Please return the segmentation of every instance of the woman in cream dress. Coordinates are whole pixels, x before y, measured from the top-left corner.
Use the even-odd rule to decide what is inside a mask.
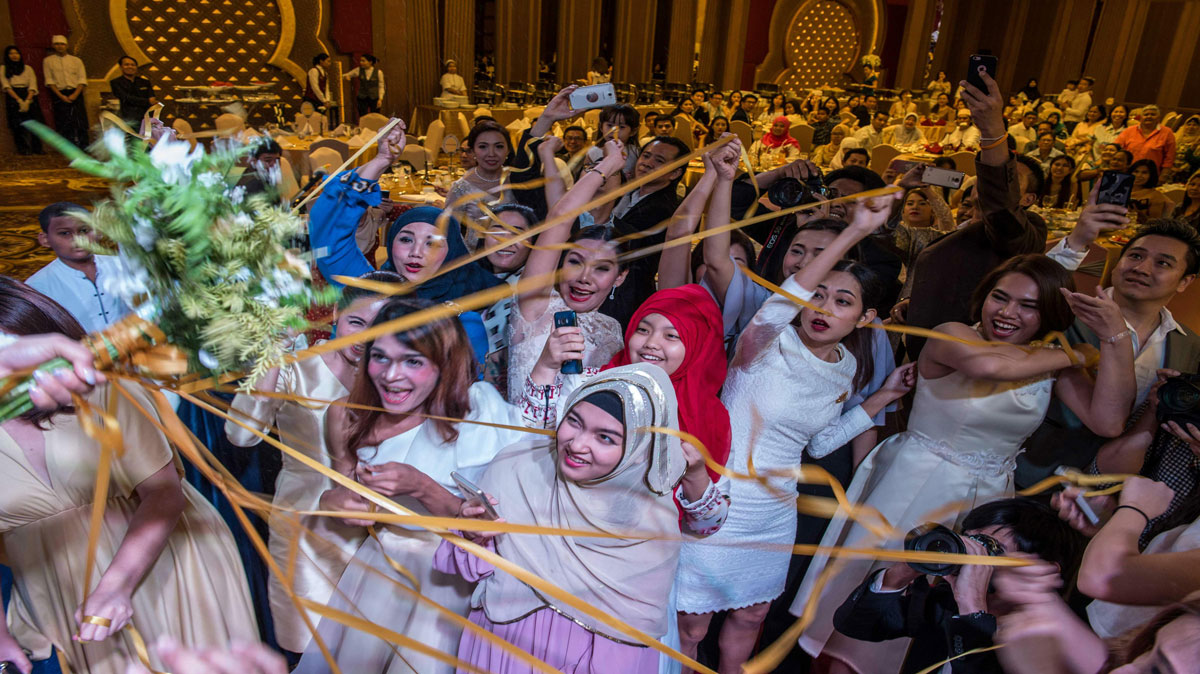
[[[276,564],[283,570],[292,569],[292,591],[300,597],[322,604],[327,603],[349,559],[361,543],[362,531],[325,518],[299,516],[298,522],[304,529],[295,528],[296,519],[276,510],[269,519],[269,549]],[[243,424],[264,433],[277,426],[283,442],[329,467],[330,461],[325,440],[326,403],[303,403],[251,394],[239,394],[233,399],[234,417]],[[255,389],[331,402],[345,397],[353,384],[363,346],[355,345],[273,369],[257,384]],[[275,485],[274,507],[289,510],[318,510],[320,495],[332,486],[329,479],[285,453]],[[302,654],[312,637],[309,629],[287,592],[283,579],[272,574],[268,587],[271,613],[277,643],[285,650]],[[336,336],[345,337],[365,329],[373,321],[384,299],[357,288],[344,288],[336,318]],[[225,432],[231,443],[242,448],[258,445],[260,437],[240,424],[226,420]],[[403,283],[401,276],[388,272],[373,272],[362,277],[369,281]],[[321,616],[309,611],[310,622],[315,627]],[[294,558],[291,544],[299,536]]]
[[[982,503],[1013,496],[1013,474],[1022,442],[1041,424],[1053,393],[1099,435],[1119,435],[1134,399],[1133,356],[1123,318],[1111,299],[1073,293],[1064,298],[1062,288],[1072,289],[1070,273],[1043,255],[1023,255],[1011,259],[982,280],[973,301],[976,326],[948,322],[937,329],[967,342],[985,340],[998,344],[986,346],[932,339],[920,353],[914,404],[907,431],[890,437],[875,448],[857,469],[846,498],[879,511],[900,538],[882,539],[840,515],[831,522],[820,545],[853,547],[900,547],[904,532],[931,520],[954,528],[963,514]],[[871,560],[848,560],[834,567],[826,555],[814,557],[790,610],[797,617],[803,613],[828,566],[829,578],[820,589],[816,619],[799,638],[800,647],[820,661],[837,660],[859,674],[880,674],[897,671],[909,642],[906,638],[868,644],[833,631],[833,613],[873,569]],[[1065,330],[1076,316],[1102,338],[1100,365],[1094,381],[1061,349],[1027,349],[1028,342],[1049,332]]]
[[[333,467],[420,515],[455,516],[461,504],[452,471],[475,483],[498,451],[527,437],[515,408],[507,404],[492,384],[477,381],[477,367],[465,332],[458,321],[447,317],[396,335],[386,335],[366,344],[365,358],[347,402],[387,411],[359,411],[332,405],[326,419]],[[458,576],[435,571],[432,560],[441,538],[423,529],[377,524],[374,536],[366,537],[339,580],[329,606],[354,615],[451,656],[457,649],[462,629],[429,604],[416,601],[409,578],[394,570],[392,562],[407,569],[419,584],[421,596],[464,618],[469,611],[470,585]],[[392,644],[329,619],[322,619],[317,630],[342,672],[448,674],[453,667],[417,650]],[[342,486],[322,495],[321,509],[367,511],[367,501]],[[432,306],[428,301],[396,298],[384,303],[373,324],[378,325]],[[331,671],[316,643],[310,643],[295,672],[313,674]],[[348,520],[349,526],[366,527],[368,520]],[[455,422],[427,418],[423,415],[464,420]]]
[[[14,600],[9,608],[7,627],[0,627],[0,661],[23,662],[25,648],[37,659],[48,658],[53,645],[76,672],[122,674],[135,651],[131,633],[122,628],[130,624],[150,643],[167,636],[187,647],[226,647],[232,638],[252,638],[258,633],[245,576],[231,534],[213,507],[180,478],[180,467],[166,439],[138,405],[157,422],[155,406],[144,390],[128,384],[100,385],[86,400],[103,410],[113,396],[124,451],[113,459],[106,511],[100,528],[91,588],[84,588],[87,542],[100,445],[84,433],[74,412],[30,414],[0,425],[0,544],[14,573]],[[82,328],[56,303],[18,282],[0,278],[0,331],[11,334],[63,333],[75,339],[83,337]],[[119,385],[137,405],[113,389]],[[163,664],[151,654],[153,667],[161,669]]]

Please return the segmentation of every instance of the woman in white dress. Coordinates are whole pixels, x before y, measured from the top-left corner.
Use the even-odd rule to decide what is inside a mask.
[[[865,429],[842,431],[861,422],[859,407],[840,421],[841,404],[852,394],[859,361],[853,353],[872,338],[858,327],[874,319],[873,299],[883,284],[865,266],[840,259],[859,241],[885,223],[893,197],[856,206],[853,222],[811,262],[782,284],[783,290],[831,313],[800,307],[781,293],[767,299],[740,336],[721,398],[730,413],[732,442],[728,468],[745,475],[751,460],[759,473],[797,466],[806,444],[817,457],[834,450]],[[720,630],[720,671],[734,673],[747,661],[770,602],[783,592],[796,529],[795,477],[769,477],[766,485],[747,480],[721,481],[731,500],[728,518],[721,529],[705,540],[685,540],[678,577],[681,642],[685,653],[694,656],[714,612],[733,609]],[[862,405],[870,417],[907,390],[895,376],[884,389]]]
[[[343,406],[331,406],[325,428],[334,468],[419,514],[455,517],[462,502],[450,473],[456,471],[474,482],[501,448],[525,439],[516,409],[506,404],[491,384],[477,381],[477,367],[465,332],[458,321],[447,317],[396,335],[384,335],[366,344],[366,354],[347,402],[386,410],[355,411]],[[409,570],[418,579],[422,596],[461,616],[467,615],[471,589],[460,577],[435,571],[431,563],[440,537],[425,530],[379,525],[374,536],[366,537],[340,579],[330,605],[449,654],[456,652],[462,629],[408,591],[409,581],[391,568],[389,559]],[[390,643],[325,618],[317,628],[342,672],[415,672],[439,674],[453,672],[453,667],[423,654]],[[367,501],[344,487],[335,487],[321,497],[322,510],[368,511]],[[374,322],[375,326],[435,305],[426,301],[397,298],[384,304]],[[295,671],[305,674],[330,671],[321,651],[312,642]],[[347,520],[347,525],[363,527],[371,523],[365,520]],[[424,416],[466,420],[458,423]]]
[[[964,340],[998,342],[1003,345],[979,345],[931,339],[919,358],[915,400],[907,431],[890,437],[875,448],[860,465],[847,492],[848,500],[874,508],[895,528],[899,537],[882,541],[864,528],[839,516],[830,524],[821,545],[901,547],[904,531],[931,520],[953,527],[961,515],[980,503],[1012,496],[1015,459],[1023,442],[1041,423],[1053,393],[1095,433],[1107,436],[1120,434],[1135,395],[1130,334],[1116,305],[1103,292],[1096,297],[1064,290],[1073,288],[1070,273],[1043,255],[1016,256],[989,274],[974,292],[976,326],[947,322],[936,330]],[[873,674],[897,670],[908,640],[871,643],[854,640],[833,631],[833,613],[872,569],[871,560],[849,560],[834,569],[821,591],[815,620],[800,637],[800,646],[827,668],[817,671],[852,671]],[[1101,338],[1100,364],[1094,383],[1062,349],[1026,347],[1036,337],[1068,328],[1076,316]],[[815,557],[790,610],[801,616],[830,559]]]
[[[292,590],[301,597],[322,604],[327,603],[340,576],[359,545],[364,532],[324,518],[299,516],[299,523],[314,533],[310,536],[294,526],[292,517],[273,511],[269,521],[269,550],[280,569],[292,569]],[[325,437],[326,404],[288,401],[278,398],[238,393],[231,402],[236,420],[262,433],[278,427],[284,442],[329,467],[330,463]],[[354,382],[365,346],[358,344],[270,370],[255,386],[256,391],[286,394],[323,401],[337,400],[347,396]],[[273,506],[298,510],[318,510],[320,496],[333,486],[329,479],[285,453],[275,487]],[[311,639],[311,633],[286,591],[283,579],[272,574],[267,583],[276,640],[283,649],[302,654]],[[337,337],[355,334],[371,324],[385,300],[380,296],[352,286],[343,289],[335,319]],[[252,447],[260,443],[260,437],[240,424],[227,419],[224,430],[231,443],[239,447]],[[380,271],[365,275],[363,279],[379,282],[402,283],[404,279],[395,273]],[[320,620],[319,614],[308,612],[313,625]],[[297,548],[293,557],[292,542],[298,537]]]

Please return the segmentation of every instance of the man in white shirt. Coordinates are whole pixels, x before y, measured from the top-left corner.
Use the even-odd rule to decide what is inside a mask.
[[[1088,77],[1084,77],[1078,82],[1074,96],[1070,100],[1069,105],[1064,108],[1063,121],[1069,132],[1074,130],[1074,126],[1085,119],[1087,112],[1092,105],[1092,96],[1091,89],[1095,79]]]
[[[1112,286],[1104,290],[1120,309],[1130,333],[1113,337],[1129,340],[1135,355],[1134,370],[1137,387],[1136,409],[1148,398],[1160,367],[1195,373],[1200,362],[1200,337],[1177,322],[1166,305],[1191,284],[1200,268],[1200,234],[1185,222],[1173,219],[1157,219],[1144,226],[1122,251],[1111,274]],[[1018,459],[1018,486],[1026,486],[1049,475],[1057,465],[1065,465],[1086,469],[1105,439],[1094,436],[1057,400],[1052,403],[1045,422],[1026,443],[1027,454]],[[1072,272],[1079,267],[1095,238],[1104,232],[1124,227],[1129,223],[1125,207],[1109,204],[1091,204],[1085,208],[1071,234],[1060,242],[1046,254]],[[1078,322],[1065,333],[1071,342],[1098,344],[1097,337]]]
[[[1008,134],[1016,140],[1016,147],[1022,148],[1028,143],[1036,140],[1037,126],[1037,116],[1035,112],[1029,111],[1024,114],[1021,121],[1009,127]]]
[[[981,135],[979,130],[972,122],[972,117],[970,111],[966,109],[962,109],[957,112],[956,119],[956,128],[942,140],[941,145],[944,151],[952,152],[957,151],[978,151],[980,147],[980,141]]]
[[[870,152],[873,148],[881,143],[881,138],[882,132],[888,121],[888,113],[881,111],[876,111],[872,117],[870,125],[863,127],[856,132],[853,137],[859,141],[861,148]]]
[[[44,208],[38,216],[42,231],[38,236],[38,242],[54,251],[56,259],[32,275],[25,283],[59,303],[89,332],[102,330],[129,313],[129,309],[120,298],[104,290],[108,279],[122,274],[119,260],[114,256],[96,255],[76,244],[77,237],[91,236],[91,227],[74,216],[78,213],[87,213],[83,207],[69,202],[59,202]]]
[[[89,124],[83,96],[87,86],[87,77],[85,67],[81,59],[67,52],[68,42],[64,35],[54,35],[51,39],[54,52],[43,59],[43,70],[45,83],[52,95],[52,106],[56,131],[82,149],[89,145]]]

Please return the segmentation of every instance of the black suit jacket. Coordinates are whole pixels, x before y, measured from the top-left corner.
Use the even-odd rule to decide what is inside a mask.
[[[1016,480],[1017,488],[1025,488],[1051,475],[1057,467],[1064,466],[1085,469],[1092,463],[1099,448],[1108,440],[1091,432],[1074,413],[1055,397],[1051,403],[1044,421],[1025,443],[1025,452],[1018,457]],[[1200,370],[1200,336],[1180,324],[1183,333],[1174,330],[1166,335],[1163,367],[1191,373]],[[1064,333],[1071,344],[1087,343],[1099,348],[1099,338],[1083,323],[1078,321]]]
[[[872,573],[835,612],[833,622],[835,629],[847,636],[862,641],[878,642],[908,637],[913,640],[901,669],[901,674],[914,674],[943,660],[980,648],[992,646],[997,625],[995,617],[988,613],[960,615],[951,588],[943,582],[932,587],[924,577],[919,578],[902,592],[873,593],[869,590],[873,577]],[[1002,674],[1002,669],[993,651],[958,658],[950,663],[953,674]]]
[[[620,237],[635,236],[628,244],[628,250],[633,251],[663,243],[665,239],[665,226],[677,208],[680,201],[676,194],[676,185],[672,183],[642,198],[623,215],[613,221],[614,230]],[[624,329],[635,311],[655,290],[655,282],[660,254],[656,253],[635,259],[629,264],[627,276],[622,285],[614,289],[612,298],[606,299],[600,311],[618,320]],[[643,236],[636,235],[652,232]]]

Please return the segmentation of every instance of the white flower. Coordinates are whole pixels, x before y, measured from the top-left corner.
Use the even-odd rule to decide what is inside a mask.
[[[304,284],[285,270],[276,268],[269,278],[262,279],[260,292],[254,299],[259,302],[276,308],[280,299],[304,293]]]
[[[200,349],[197,353],[197,358],[203,366],[211,370],[215,370],[219,365],[219,361],[210,353],[204,349]]]
[[[103,140],[105,146],[109,153],[115,158],[126,158],[125,133],[118,129],[114,128],[110,128],[104,133]]]
[[[134,221],[133,232],[138,243],[144,250],[149,251],[153,250],[155,243],[159,237],[157,231],[151,222],[140,216],[135,216]]]
[[[240,185],[234,187],[227,193],[232,205],[237,206],[241,204],[244,199],[245,193],[245,187]]]
[[[198,181],[206,188],[211,189],[224,181],[218,173],[212,171],[208,171],[203,173],[198,177]]]
[[[234,282],[244,282],[250,280],[253,276],[253,272],[248,268],[243,266],[234,274],[233,279]]]
[[[155,146],[151,151],[149,156],[153,166],[161,171],[163,181],[169,184],[176,185],[186,183],[191,177],[191,166],[204,156],[203,148],[199,145],[193,150],[188,142],[168,140],[165,136]]]
[[[232,218],[232,224],[244,230],[248,231],[254,229],[254,220],[247,214],[243,212],[239,212]]]
[[[138,304],[134,299],[141,295],[148,295],[150,291],[148,285],[150,279],[148,271],[135,259],[121,251],[119,269],[114,273],[102,275],[101,280],[102,290],[107,294],[112,294],[121,298],[127,305],[132,306]]]

